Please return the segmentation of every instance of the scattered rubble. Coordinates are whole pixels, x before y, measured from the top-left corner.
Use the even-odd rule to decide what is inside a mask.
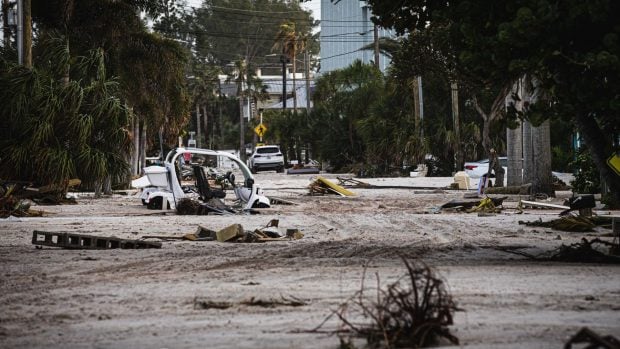
[[[244,230],[243,226],[239,224],[234,224],[219,231],[216,234],[217,241],[222,242],[257,242],[280,241],[297,240],[303,238],[304,234],[297,229],[286,229],[284,234],[278,226],[279,224],[279,220],[273,219],[264,227],[250,231]]]
[[[283,229],[279,227],[279,220],[273,218],[268,224],[263,227],[252,230],[245,230],[241,224],[233,224],[218,231],[212,230],[199,225],[195,233],[186,234],[182,236],[171,236],[151,235],[143,236],[142,239],[148,239],[152,238],[164,240],[208,241],[229,242],[258,242],[281,241],[297,240],[303,238],[304,234],[297,229]]]

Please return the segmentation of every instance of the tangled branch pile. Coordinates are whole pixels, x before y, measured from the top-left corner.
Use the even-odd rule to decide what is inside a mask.
[[[454,344],[458,344],[458,338],[451,334],[448,326],[453,324],[453,312],[458,309],[446,289],[442,280],[435,276],[431,269],[427,266],[402,258],[407,270],[407,274],[385,288],[381,288],[378,274],[377,278],[376,296],[371,298],[366,295],[366,290],[363,284],[360,290],[348,301],[341,305],[336,314],[343,324],[343,329],[357,337],[365,338],[370,347],[399,348],[421,348],[438,344],[442,337]],[[345,342],[341,336],[341,342]],[[349,341],[348,347],[352,346]]]

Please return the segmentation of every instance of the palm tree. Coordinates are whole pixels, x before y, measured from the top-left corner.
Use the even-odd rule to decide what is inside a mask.
[[[133,174],[137,174],[140,168],[145,165],[145,154],[148,144],[147,139],[152,139],[161,129],[168,144],[174,144],[180,131],[188,120],[189,102],[185,79],[185,68],[187,61],[187,53],[178,43],[148,32],[139,16],[142,11],[154,16],[163,12],[170,4],[157,0],[86,0],[82,1],[68,0],[52,1],[34,0],[33,5],[33,18],[40,33],[46,33],[60,31],[66,36],[72,48],[71,55],[86,55],[90,50],[102,48],[105,57],[106,69],[111,75],[118,76],[123,99],[132,108],[134,116],[130,134],[135,142],[129,154]]]
[[[297,113],[296,79],[296,57],[298,53],[303,51],[307,43],[307,37],[300,34],[296,29],[295,22],[287,21],[282,23],[276,36],[272,51],[276,51],[280,50],[283,54],[287,55],[293,66],[293,93],[294,113]]]
[[[9,132],[0,141],[0,145],[4,151],[0,158],[3,165],[0,169],[0,177],[31,181],[39,184],[66,183],[68,179],[77,177],[100,193],[101,186],[108,177],[117,182],[123,181],[128,169],[122,154],[128,150],[128,125],[132,114],[119,98],[119,83],[107,77],[102,49],[91,51],[89,56],[74,56],[69,81],[64,80],[67,62],[70,56],[66,39],[45,37],[39,40],[51,49],[45,51],[46,55],[40,58],[33,69],[27,69],[2,61],[0,80],[0,99],[5,107],[0,110],[0,118]]]

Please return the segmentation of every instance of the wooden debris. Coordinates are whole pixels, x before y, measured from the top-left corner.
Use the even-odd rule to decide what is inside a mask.
[[[351,178],[341,177],[337,177],[340,186],[344,186],[361,188],[365,188],[374,187],[368,183]]]
[[[125,249],[135,249],[158,248],[162,246],[160,242],[150,242],[139,240],[133,240],[110,237],[96,236],[79,234],[39,231],[33,231],[32,244],[40,246],[47,246],[71,249],[114,249],[118,248]]]
[[[310,195],[321,194],[321,195],[326,194],[334,193],[343,196],[355,196],[355,193],[352,192],[324,178],[319,175],[316,180],[312,183],[311,183],[309,187],[310,191]]]
[[[528,206],[536,208],[551,209],[556,209],[567,210],[571,208],[567,206],[538,202],[534,201],[520,200],[522,207]]]
[[[484,205],[488,206],[490,202],[486,199],[489,199],[493,206],[497,208],[497,207],[501,206],[503,202],[507,197],[500,198],[489,198],[474,200],[452,200],[439,207],[442,209],[450,209],[450,208],[454,209],[458,208],[460,210],[469,210],[475,207],[479,207],[480,205]]]
[[[244,232],[243,226],[239,224],[233,224],[221,230],[216,233],[217,239],[217,241],[222,242],[233,240],[237,238],[243,237],[245,235]]]

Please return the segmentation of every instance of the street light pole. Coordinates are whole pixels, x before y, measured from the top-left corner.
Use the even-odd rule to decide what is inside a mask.
[[[286,99],[287,101],[286,94],[286,65],[288,60],[286,56],[286,55],[283,54],[280,56],[280,60],[282,64],[282,79],[283,83],[282,90],[282,109],[286,111]]]

